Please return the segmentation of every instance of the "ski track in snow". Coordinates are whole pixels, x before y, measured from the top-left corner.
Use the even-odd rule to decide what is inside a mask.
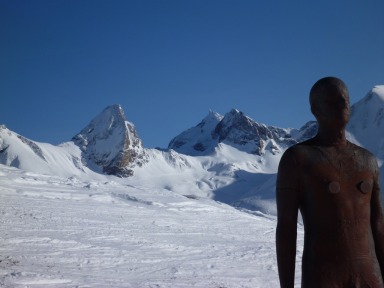
[[[0,165],[0,227],[1,231],[0,260],[0,287],[204,287],[220,288],[253,287],[279,287],[275,251],[275,217],[246,213],[209,199],[193,199],[168,191],[129,186],[113,182],[84,182],[71,178],[61,178],[30,173]],[[299,226],[298,255],[302,254],[303,230]],[[296,285],[300,283],[300,256],[298,256]]]

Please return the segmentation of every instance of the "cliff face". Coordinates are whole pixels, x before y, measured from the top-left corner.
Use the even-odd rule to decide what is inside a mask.
[[[138,136],[133,124],[127,121],[124,115],[124,112],[120,105],[113,105],[106,108],[87,125],[82,131],[71,139],[82,151],[82,160],[85,165],[94,171],[121,177],[125,177],[133,175],[132,167],[139,166],[146,162],[146,155],[141,140]]]

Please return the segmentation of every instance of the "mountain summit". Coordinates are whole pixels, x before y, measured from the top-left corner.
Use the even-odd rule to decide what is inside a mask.
[[[349,133],[352,139],[359,144],[369,150],[379,158],[379,159],[384,160],[384,85],[379,85],[370,90],[365,97],[353,105],[351,109],[351,118],[346,129]]]
[[[223,143],[233,147],[241,151],[261,156],[268,152],[274,154],[278,154],[282,152],[291,145],[314,136],[317,130],[316,122],[309,122],[300,129],[287,129],[270,126],[256,122],[237,109],[233,109],[224,116],[211,111],[198,125],[183,132],[171,140],[168,148],[187,155],[206,155],[212,152],[219,143]]]
[[[279,146],[286,148],[285,146],[289,146],[296,143],[289,138],[290,131],[289,130],[265,125],[254,121],[239,110],[233,109],[228,113],[224,117],[216,127],[213,134],[213,138],[218,139],[219,142],[223,142],[235,147],[240,150],[255,154],[260,156],[265,153],[265,149],[268,145],[271,152],[275,153],[282,150]]]
[[[223,118],[223,116],[211,110],[208,115],[197,125],[183,132],[171,140],[168,146],[168,148],[179,152],[188,155],[196,155],[205,154],[209,153],[213,151],[212,149],[216,146],[218,142],[212,138],[212,134],[215,128],[218,124]]]
[[[163,189],[181,194],[196,199],[206,197],[238,207],[270,214],[276,214],[275,193],[276,173],[279,161],[284,151],[290,146],[315,136],[317,132],[317,122],[311,120],[299,129],[275,127],[256,122],[239,110],[233,109],[223,116],[212,111],[194,127],[186,130],[171,140],[168,149],[145,149],[132,123],[128,122],[120,105],[113,105],[106,108],[70,141],[56,146],[30,140],[0,125],[0,164],[12,166],[28,171],[64,177],[70,179],[114,179],[101,173],[129,178],[120,180],[129,185],[138,185],[156,190]],[[350,121],[346,129],[349,140],[370,150],[378,159],[382,178],[384,178],[384,106],[384,86],[376,86],[360,101],[353,105]]]
[[[110,179],[106,174],[122,177],[134,176],[125,179],[126,183],[144,186],[153,189],[164,189],[192,197],[208,197],[232,205],[271,214],[275,213],[275,175],[281,155],[289,146],[315,136],[317,132],[317,122],[311,120],[299,129],[275,127],[256,122],[239,110],[233,109],[223,116],[211,110],[206,117],[195,126],[181,133],[170,141],[168,149],[145,149],[132,123],[128,122],[120,105],[113,105],[106,108],[75,136],[69,141],[56,146],[30,140],[0,125],[0,163],[33,172],[71,178],[98,179]],[[384,178],[384,107],[384,86],[376,86],[360,101],[353,105],[350,121],[346,129],[349,140],[370,150],[378,159],[382,178]]]
[[[115,104],[106,108],[97,116],[79,133],[71,139],[82,151],[82,161],[91,169],[97,172],[114,175],[121,177],[131,176],[133,172],[132,168],[137,165],[141,166],[146,161],[146,157],[141,140],[138,136],[133,124],[126,120],[123,109],[120,105]]]

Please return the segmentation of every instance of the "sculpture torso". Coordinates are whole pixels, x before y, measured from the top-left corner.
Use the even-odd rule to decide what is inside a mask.
[[[377,166],[375,158],[367,151],[349,142],[344,146],[320,146],[310,140],[290,148],[296,160],[298,177],[294,184],[299,192],[300,208],[305,228],[305,239],[302,268],[302,287],[369,287],[374,288],[383,286],[380,269],[376,256],[370,221],[370,202],[373,189],[377,189]]]

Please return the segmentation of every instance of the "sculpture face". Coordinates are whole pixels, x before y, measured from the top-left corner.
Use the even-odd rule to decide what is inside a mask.
[[[350,108],[348,92],[343,89],[338,89],[334,91],[329,91],[327,94],[319,95],[321,98],[316,101],[315,107],[312,107],[313,112],[318,121],[320,125],[332,126],[332,127],[340,129],[344,129],[349,120],[350,116]]]

